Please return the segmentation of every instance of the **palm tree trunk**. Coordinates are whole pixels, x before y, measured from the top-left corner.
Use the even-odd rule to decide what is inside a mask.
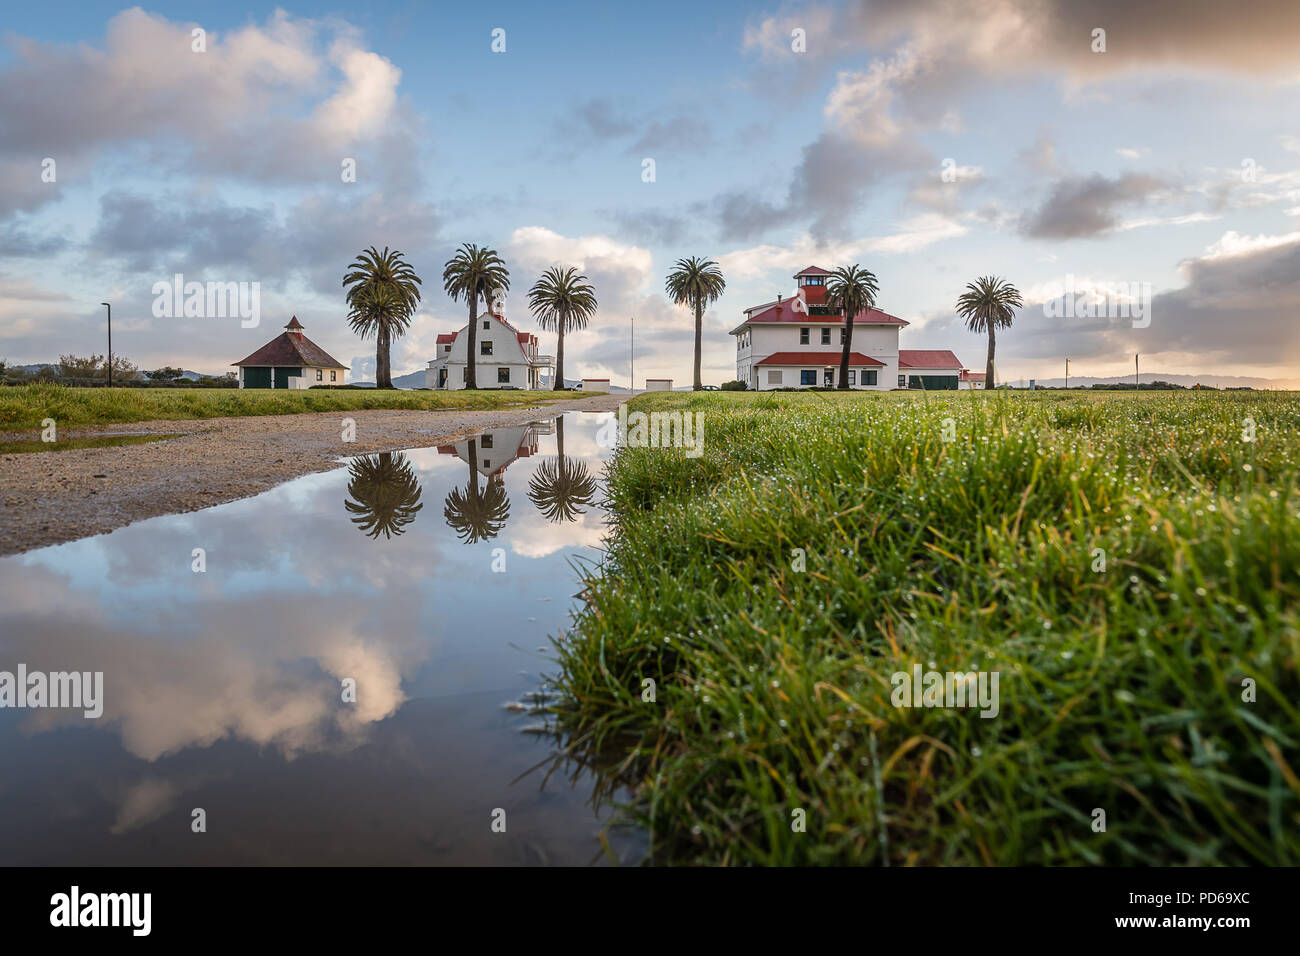
[[[376,372],[376,387],[380,389],[389,389],[393,388],[391,380],[390,350],[390,331],[386,324],[380,324],[377,336]]]
[[[564,386],[563,364],[564,360],[564,322],[562,318],[557,323],[558,338],[556,362],[555,380],[553,384],[553,390],[563,390]]]
[[[994,325],[989,321],[988,328],[988,343],[987,360],[985,378],[985,390],[990,389],[994,387],[994,375],[995,353],[996,346]]]
[[[557,453],[559,461],[562,467],[564,460],[564,416],[560,415],[556,420],[557,448]]]
[[[463,389],[477,389],[476,372],[476,365],[478,310],[477,294],[471,292],[469,299],[469,319],[467,341],[467,362]]]
[[[703,303],[701,297],[697,295],[695,305],[695,328],[694,351],[694,377],[693,386],[694,390],[702,390],[701,369],[702,343],[702,325]]]
[[[840,363],[839,378],[837,389],[849,389],[848,377],[854,316],[849,314],[850,310],[846,309],[845,341],[843,345]]]
[[[470,491],[469,500],[476,500],[478,496],[478,491],[477,478],[478,474],[477,465],[477,441],[474,437],[468,440],[469,489]]]

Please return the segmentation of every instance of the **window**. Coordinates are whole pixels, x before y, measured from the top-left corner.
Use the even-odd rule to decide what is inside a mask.
[[[445,353],[449,353],[451,351],[452,347],[451,345],[444,345],[444,351]]]
[[[801,345],[805,345],[809,344],[810,328],[800,328],[800,338],[799,340]]]
[[[483,320],[482,327],[484,331],[490,331],[490,320]]]
[[[905,374],[898,374],[898,387],[902,388],[906,387],[907,379]]]
[[[485,449],[493,449],[493,436],[489,433],[481,436],[480,441],[480,448]]]
[[[489,356],[493,355],[493,343],[489,340],[480,341],[480,356]]]
[[[778,370],[768,370],[767,375],[767,385],[783,385],[783,378],[782,371]]]
[[[846,328],[841,327],[840,330],[839,341],[841,346],[845,343],[847,336],[847,332]]]
[[[821,329],[821,345],[831,345],[831,330],[828,326]]]
[[[816,386],[816,369],[805,369],[800,371],[800,386]]]
[[[483,463],[485,469],[490,469],[491,465],[490,460],[485,459]]]
[[[330,378],[331,382],[337,381],[337,371],[332,369]]]
[[[802,281],[802,285],[807,286],[821,286],[825,284],[825,277],[815,276],[805,276]]]
[[[856,379],[856,370],[850,369],[848,373],[848,385],[853,386],[857,384]],[[864,379],[865,382],[865,376]]]
[[[498,384],[510,384],[510,367],[499,367],[497,370],[497,378]]]
[[[864,369],[862,375],[862,385],[873,386],[877,385],[877,369]],[[852,383],[852,377],[849,382]]]
[[[316,372],[316,381],[323,381],[323,370],[317,369]]]
[[[824,380],[823,384],[828,387],[834,385],[834,372],[831,368],[824,370]]]

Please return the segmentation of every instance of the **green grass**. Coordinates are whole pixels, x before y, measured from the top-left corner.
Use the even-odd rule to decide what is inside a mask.
[[[472,391],[348,390],[259,390],[167,388],[81,388],[47,384],[0,387],[0,433],[40,428],[44,418],[54,419],[60,429],[153,420],[183,420],[235,416],[274,415],[313,412],[383,409],[431,410],[438,409],[492,409],[510,405],[535,405],[563,399],[582,398],[578,392],[476,390]]]
[[[122,435],[66,439],[55,442],[48,442],[37,440],[0,441],[0,454],[13,454],[55,452],[76,449],[123,446],[156,442],[181,436],[177,434],[151,434],[149,435]]]
[[[717,394],[642,396],[634,410],[681,409],[705,413],[705,456],[652,448],[620,449],[606,479],[615,523],[607,567],[585,579],[588,601],[557,648],[561,724],[574,757],[608,762],[638,790],[630,813],[650,827],[654,861],[683,864],[1239,865],[1300,863],[1300,618],[1300,502],[1297,498],[1300,398],[1293,394]],[[1000,714],[984,720],[974,710],[893,707],[890,676],[918,662],[927,670],[999,672]],[[657,701],[642,702],[643,679],[657,682]],[[791,828],[795,809],[806,812],[806,833]],[[1255,702],[1242,700],[1245,679],[1255,681]],[[1092,829],[1097,808],[1106,811],[1106,830]],[[806,571],[794,569],[794,549],[806,553]],[[1255,422],[1256,441],[1242,441],[1248,418]]]

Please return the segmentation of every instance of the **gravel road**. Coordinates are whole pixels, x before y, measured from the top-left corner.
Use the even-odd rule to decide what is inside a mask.
[[[148,517],[192,511],[256,494],[294,477],[339,467],[339,458],[380,451],[435,445],[488,428],[544,419],[568,410],[613,411],[624,398],[616,395],[596,395],[529,408],[437,411],[377,410],[133,423],[68,433],[65,437],[178,433],[183,437],[153,443],[111,447],[0,455],[0,556],[104,533]],[[342,442],[342,420],[348,416],[356,422],[355,443]]]

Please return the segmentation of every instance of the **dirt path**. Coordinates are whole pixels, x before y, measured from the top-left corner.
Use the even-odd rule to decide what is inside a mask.
[[[529,408],[431,411],[371,410],[121,424],[64,436],[182,433],[182,437],[155,443],[0,456],[0,556],[107,532],[145,518],[192,511],[259,493],[289,479],[338,467],[338,458],[371,452],[434,445],[488,428],[543,419],[567,410],[612,411],[626,398],[616,395],[598,395]],[[355,420],[355,443],[342,442],[343,418]]]

